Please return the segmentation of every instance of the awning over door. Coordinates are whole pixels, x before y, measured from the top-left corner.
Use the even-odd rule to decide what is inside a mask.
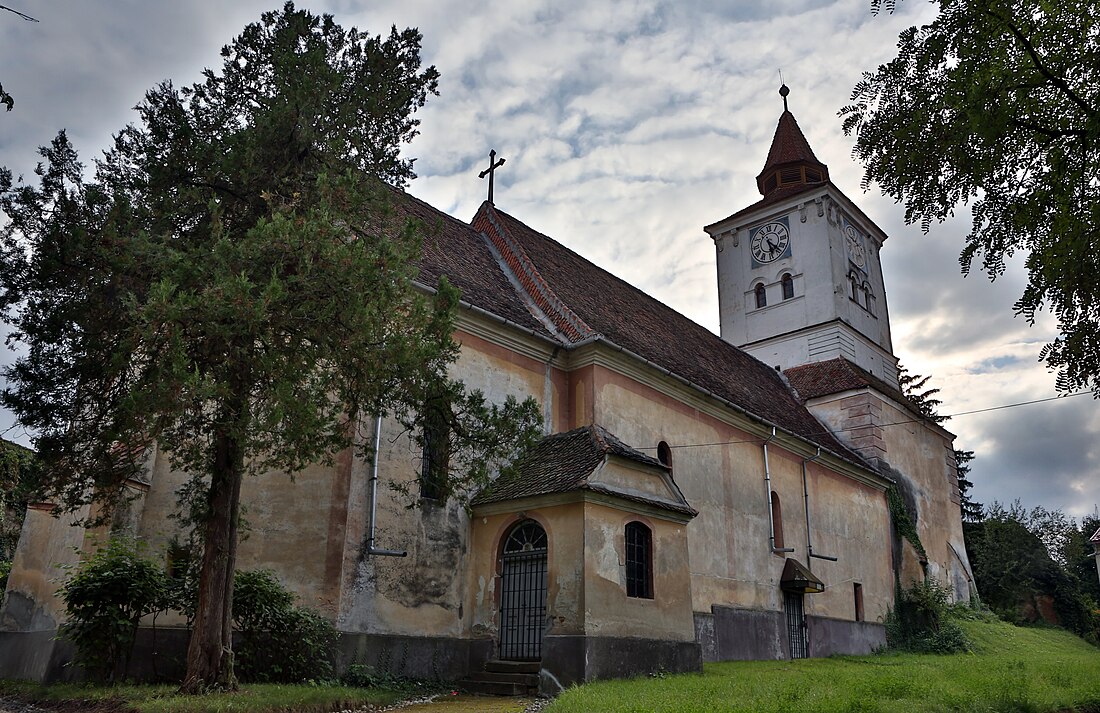
[[[781,590],[808,594],[822,592],[825,588],[824,583],[813,574],[809,569],[793,558],[787,558],[780,582]]]

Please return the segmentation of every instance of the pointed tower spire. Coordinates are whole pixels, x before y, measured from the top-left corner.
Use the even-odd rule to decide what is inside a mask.
[[[788,107],[787,98],[791,90],[785,84],[780,87],[779,93],[783,100],[784,110],[780,117],[764,167],[756,179],[759,191],[766,198],[780,189],[785,189],[794,186],[809,186],[819,184],[829,180],[828,167],[817,159]]]

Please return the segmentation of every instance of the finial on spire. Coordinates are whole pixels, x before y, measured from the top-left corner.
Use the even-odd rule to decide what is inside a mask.
[[[788,111],[787,97],[790,92],[789,88],[785,83],[780,86],[779,93],[782,98],[785,112]]]

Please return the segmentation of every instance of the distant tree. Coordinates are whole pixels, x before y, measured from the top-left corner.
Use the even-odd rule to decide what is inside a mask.
[[[943,402],[934,396],[940,393],[940,389],[928,386],[931,376],[912,375],[905,366],[898,363],[898,379],[902,392],[917,409],[921,415],[937,423],[942,423],[950,418],[946,416],[942,416],[937,413],[937,409]]]
[[[957,468],[957,474],[963,522],[979,522],[982,518],[983,504],[974,500],[970,494],[973,483],[966,477],[971,471],[969,464],[975,457],[974,451],[956,450],[954,452]]]
[[[141,121],[122,130],[89,181],[63,131],[43,153],[39,187],[12,183],[11,171],[0,172],[0,208],[8,216],[0,230],[0,312],[28,353],[8,369],[3,401],[33,434],[53,498],[72,509],[92,499],[109,505],[120,495],[120,485],[143,470],[143,450],[155,441],[177,470],[195,474],[193,508],[204,542],[184,691],[235,686],[230,625],[242,479],[246,474],[295,471],[371,440],[358,429],[373,414],[392,416],[418,431],[420,409],[430,398],[447,403],[454,456],[448,476],[466,486],[486,478],[493,464],[508,460],[538,433],[539,413],[533,402],[492,405],[447,376],[458,350],[451,338],[458,293],[443,279],[429,295],[415,283],[422,234],[432,228],[405,220],[392,204],[405,199],[394,188],[413,178],[412,160],[400,157],[400,147],[418,132],[413,114],[437,88],[438,72],[420,67],[420,34],[413,28],[373,37],[288,4],[280,11],[266,13],[223,49],[221,71],[205,70],[203,82],[180,90],[165,82],[151,89],[137,108]]]
[[[1045,597],[1051,603],[1060,623],[1066,628],[1095,642],[1100,635],[1100,619],[1095,612],[1095,602],[1088,597],[1079,579],[1057,560],[1064,559],[1064,550],[1053,556],[1050,547],[1065,547],[1068,524],[1073,524],[1060,511],[1036,508],[1029,512],[1017,501],[1007,507],[995,502],[986,509],[982,521],[965,525],[967,552],[983,602],[1000,615],[1011,621],[1034,621],[1039,617]]]
[[[900,33],[897,57],[861,79],[852,92],[852,104],[841,109],[845,133],[856,135],[855,156],[865,164],[864,185],[879,183],[884,193],[905,204],[907,222],[920,222],[924,229],[953,215],[960,204],[972,201],[973,224],[959,260],[966,275],[976,257],[992,280],[1004,273],[1007,258],[1019,251],[1025,256],[1029,282],[1013,310],[1032,323],[1038,310],[1047,306],[1058,319],[1060,336],[1044,347],[1039,356],[1058,373],[1057,387],[1065,392],[1088,387],[1100,398],[1100,236],[1100,60],[1100,17],[1093,0],[1045,2],[1038,0],[937,0],[940,12],[930,24]],[[872,0],[872,10],[894,10],[894,0]]]

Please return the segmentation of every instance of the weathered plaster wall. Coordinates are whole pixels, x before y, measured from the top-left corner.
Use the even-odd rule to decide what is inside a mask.
[[[595,503],[587,503],[584,512],[584,632],[590,636],[609,637],[632,637],[692,642],[695,636],[693,623],[687,539],[683,524],[628,512]],[[626,585],[625,526],[635,520],[649,527],[652,535],[653,599],[627,597]]]
[[[575,635],[584,633],[585,581],[584,504],[580,502],[549,504],[525,510],[519,513],[512,512],[473,517],[471,532],[469,566],[465,574],[468,582],[466,601],[470,635],[476,638],[493,638],[497,636],[500,601],[500,558],[505,537],[515,525],[527,518],[536,520],[546,530],[548,550],[546,635]]]
[[[897,481],[902,497],[916,509],[918,534],[927,553],[927,574],[950,586],[957,601],[967,601],[973,592],[971,569],[967,559],[963,536],[956,467],[953,451],[953,436],[938,426],[919,420],[915,415],[892,400],[869,389],[814,400],[808,405],[814,414],[838,432],[838,436],[867,457],[877,460],[881,470]],[[901,559],[897,565],[903,585],[924,575],[913,547],[904,544],[898,553]]]
[[[656,390],[605,368],[596,367],[593,378],[597,421],[631,445],[653,455],[660,440],[672,446],[672,475],[690,504],[701,513],[687,527],[693,610],[708,613],[714,605],[756,610],[781,611],[783,595],[778,585],[786,558],[770,551],[767,491],[764,479],[763,438],[722,422]],[[801,457],[773,444],[769,448],[771,486],[781,504],[785,545],[795,550],[790,556],[810,565],[827,586],[826,592],[806,597],[806,614],[854,620],[853,582],[862,583],[867,618],[880,616],[892,599],[889,522],[884,492],[814,463],[808,464],[813,546],[816,553],[839,557],[836,563],[808,559]]]

